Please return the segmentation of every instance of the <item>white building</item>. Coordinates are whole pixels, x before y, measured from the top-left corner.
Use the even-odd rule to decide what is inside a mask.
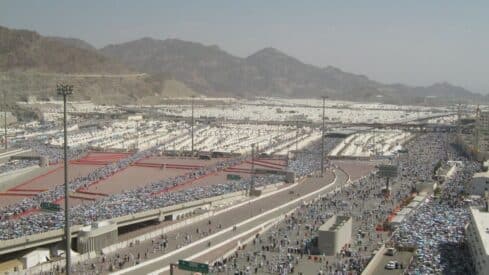
[[[24,269],[28,269],[32,267],[48,261],[50,256],[50,253],[48,249],[43,248],[39,248],[26,254],[19,259],[22,263]]]
[[[81,229],[78,235],[78,241],[77,245],[79,253],[85,253],[93,251],[99,251],[103,248],[111,245],[117,242],[118,238],[117,224],[111,221],[101,221],[93,223],[91,226],[86,226]]]
[[[473,261],[476,274],[481,275],[489,275],[489,213],[486,208],[485,211],[480,210],[476,208],[471,208],[471,217],[470,222],[466,229],[466,242],[469,248]]]

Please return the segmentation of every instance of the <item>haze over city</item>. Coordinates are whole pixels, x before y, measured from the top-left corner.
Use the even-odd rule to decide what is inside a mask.
[[[95,1],[5,1],[0,4],[0,25],[8,27],[34,30],[43,35],[80,38],[99,48],[112,44],[148,37],[159,39],[175,38],[217,46],[236,56],[245,57],[265,47],[274,47],[307,63],[322,67],[330,65],[352,73],[362,74],[381,82],[425,86],[444,81],[462,86],[474,92],[486,94],[489,90],[485,68],[489,61],[485,51],[489,46],[489,36],[485,35],[489,22],[486,12],[489,8],[487,1],[412,1],[399,3],[390,1],[274,1],[247,1],[241,2],[217,1]]]

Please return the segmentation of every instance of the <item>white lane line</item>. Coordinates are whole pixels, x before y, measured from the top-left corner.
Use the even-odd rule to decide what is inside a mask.
[[[187,258],[185,259],[188,260],[192,260],[215,250],[225,245],[251,233],[259,229],[262,229],[266,225],[273,222],[279,218],[274,218],[274,219],[267,221],[256,226],[248,230],[222,242],[216,245],[206,249],[202,251]],[[147,274],[149,275],[157,275],[164,272],[169,270],[170,268],[169,266],[165,266],[165,267],[154,271],[150,273]]]
[[[186,250],[208,241],[209,240],[232,230],[234,225],[223,230],[208,236],[204,238],[190,244],[182,247],[169,253],[158,257],[144,262],[140,264],[112,273],[110,273],[115,275],[120,274],[124,274],[165,259]],[[314,196],[317,194],[322,192],[337,182],[338,178],[337,174],[335,173],[335,177],[334,181],[327,185],[317,190],[303,196],[295,199],[275,208],[269,210],[265,212],[241,222],[235,225],[238,227],[243,225],[254,221],[264,216],[293,204],[304,200],[309,197]],[[248,204],[248,202],[245,203]]]

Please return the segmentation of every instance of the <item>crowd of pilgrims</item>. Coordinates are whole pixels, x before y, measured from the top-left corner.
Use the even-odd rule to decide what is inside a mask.
[[[382,223],[393,210],[412,193],[416,182],[432,180],[434,169],[439,161],[458,160],[464,163],[457,173],[442,186],[439,198],[429,199],[392,234],[391,244],[417,247],[416,258],[406,266],[409,274],[423,274],[441,272],[470,272],[470,260],[453,253],[447,253],[447,249],[463,247],[463,227],[467,224],[469,217],[468,204],[462,199],[463,186],[480,167],[478,163],[470,161],[456,152],[451,146],[446,134],[430,133],[418,136],[405,145],[403,151],[392,161],[399,166],[399,176],[393,180],[393,193],[388,199],[384,198],[381,191],[385,182],[372,173],[297,209],[262,235],[257,235],[253,241],[230,256],[214,261],[211,268],[217,274],[359,274],[368,263],[372,252],[380,242],[388,241],[388,235],[376,231],[376,225]],[[106,219],[193,200],[246,189],[250,185],[247,180],[233,181],[202,187],[194,187],[181,191],[164,193],[158,196],[152,195],[156,191],[171,187],[188,180],[210,172],[218,171],[241,162],[243,158],[232,158],[208,167],[193,171],[181,176],[152,183],[144,187],[108,197],[90,204],[75,206],[72,211],[74,224],[86,224],[96,220]],[[42,197],[24,201],[1,211],[0,239],[9,239],[63,227],[63,213],[31,215],[20,219],[9,219],[12,213],[19,213],[48,198],[57,198],[64,193],[57,189],[47,192]],[[317,252],[314,244],[319,227],[334,215],[349,215],[354,221],[352,242],[335,255],[314,257]],[[70,182],[70,189],[74,190],[85,186],[93,181],[107,176],[140,159],[155,153],[153,149],[149,149],[97,170],[89,175]],[[289,163],[289,169],[302,176],[312,173],[320,168],[320,162],[316,152],[319,148],[316,143],[315,149],[295,156]],[[256,177],[257,186],[280,181],[281,176]],[[328,139],[325,144],[328,151],[339,142],[334,139]]]
[[[230,256],[214,261],[212,268],[214,273],[222,274],[360,274],[370,260],[372,251],[377,248],[378,244],[387,241],[391,244],[413,246],[417,248],[417,258],[410,263],[402,263],[409,274],[433,274],[437,272],[447,272],[451,274],[470,273],[470,261],[467,256],[456,256],[467,254],[447,251],[462,247],[464,229],[469,217],[467,204],[461,197],[464,183],[471,178],[472,174],[480,169],[480,165],[459,155],[449,143],[446,135],[433,133],[419,136],[406,145],[403,152],[393,162],[399,165],[400,173],[393,183],[397,186],[389,199],[384,199],[381,191],[385,184],[384,180],[379,180],[373,173],[354,182],[342,189],[328,194],[320,199],[301,207],[262,235],[257,235],[254,240]],[[387,234],[376,231],[376,225],[381,224],[403,200],[413,194],[415,182],[432,180],[435,167],[440,160],[444,163],[448,160],[461,160],[464,164],[463,169],[459,171],[447,182],[443,185],[439,200],[428,201],[409,219],[403,223],[400,229],[393,232],[392,240]],[[352,241],[337,254],[330,256],[323,255],[317,251],[317,239],[319,227],[335,214],[351,216],[354,220]]]
[[[242,163],[248,156],[229,158],[209,166],[190,171],[186,174],[153,182],[143,187],[112,195],[94,202],[75,206],[71,208],[70,214],[73,225],[79,224],[84,225],[99,220],[109,219],[121,216],[204,198],[221,195],[232,192],[246,190],[250,184],[249,179],[243,179],[236,181],[227,181],[203,187],[198,186],[175,192],[160,192],[167,189],[211,173]],[[39,207],[42,202],[49,202],[58,201],[64,197],[64,185],[59,185],[54,188],[0,209],[0,240],[11,239],[62,228],[64,220],[64,212],[48,213],[35,213],[20,217],[25,212]],[[161,148],[161,144],[133,154],[125,158],[99,168],[84,176],[79,177],[69,182],[69,190],[74,191],[88,187],[91,183],[102,180],[140,160],[157,154]],[[305,154],[293,161],[289,162],[291,171],[296,172],[297,176],[303,176],[320,166],[316,154],[314,158],[309,154]],[[254,177],[256,187],[283,181],[283,176],[277,175],[262,175]]]

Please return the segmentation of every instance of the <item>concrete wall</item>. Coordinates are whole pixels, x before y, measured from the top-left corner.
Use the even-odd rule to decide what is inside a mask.
[[[21,257],[20,261],[22,262],[24,270],[25,269],[27,269],[47,261],[47,259],[50,255],[48,254],[50,254],[48,249],[37,249]]]
[[[29,149],[14,149],[1,153],[0,154],[0,159],[8,158],[9,157],[15,155],[24,153],[32,151]]]
[[[118,229],[116,223],[97,223],[93,225],[85,228],[84,228],[79,232],[79,236],[77,240],[77,249],[79,253],[85,253],[93,251],[99,251],[103,248],[110,245],[115,244],[118,240]]]
[[[326,223],[321,226],[318,233],[318,247],[320,252],[326,255],[333,255],[337,253],[347,244],[351,242],[352,236],[352,218],[344,216],[334,216],[325,222]]]
[[[10,181],[18,177],[35,170],[41,168],[37,165],[33,165],[25,168],[15,170],[0,174],[0,190],[6,189],[11,183]]]
[[[385,246],[385,244],[383,244],[378,251],[370,261],[366,268],[362,271],[361,275],[377,275],[372,273],[376,270],[376,268],[380,263],[384,254],[385,254],[387,250]]]
[[[465,238],[471,255],[473,260],[474,268],[477,275],[489,275],[489,256],[488,252],[484,246],[484,241],[480,238],[487,233],[483,230],[482,233],[477,225],[474,215],[478,215],[477,219],[484,219],[480,214],[478,209],[471,208],[471,213],[470,222],[465,230],[466,234]]]

